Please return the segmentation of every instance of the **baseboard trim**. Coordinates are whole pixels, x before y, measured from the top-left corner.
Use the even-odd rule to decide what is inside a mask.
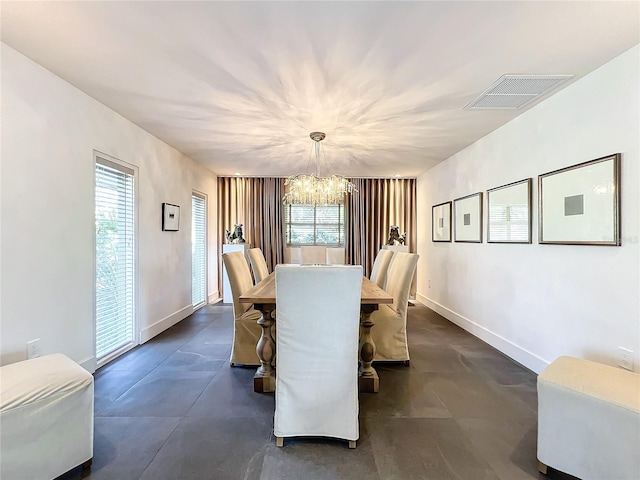
[[[140,331],[140,344],[145,343],[154,337],[177,323],[193,313],[193,305],[189,305],[164,318],[144,329]]]
[[[208,303],[210,304],[219,302],[221,299],[219,290],[215,290],[217,291],[211,292],[208,296]]]
[[[514,360],[536,373],[542,372],[550,363],[531,352],[519,346],[490,330],[463,316],[432,300],[418,293],[417,296],[422,303],[447,319],[500,351]]]
[[[79,362],[79,365],[92,374],[96,371],[97,367],[97,361],[95,356],[92,356],[85,360]]]

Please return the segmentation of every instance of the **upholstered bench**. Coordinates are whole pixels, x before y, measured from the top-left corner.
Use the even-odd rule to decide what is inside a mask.
[[[0,477],[4,480],[51,480],[79,465],[89,466],[93,455],[93,403],[94,391],[93,376],[69,358],[62,354],[53,354],[0,367]]]
[[[640,374],[614,367],[572,357],[564,356],[554,361],[539,375],[537,383],[538,395],[538,460],[541,473],[546,473],[547,466],[578,477],[584,480],[623,479],[636,480],[640,479]]]

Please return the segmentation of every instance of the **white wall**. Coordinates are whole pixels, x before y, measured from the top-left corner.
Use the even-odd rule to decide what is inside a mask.
[[[216,229],[216,175],[9,47],[2,44],[1,109],[2,131],[1,160],[1,291],[0,363],[4,364],[26,359],[26,341],[40,337],[42,353],[63,352],[92,371],[95,366],[93,329],[94,249],[94,149],[138,167],[139,222],[138,239],[139,268],[138,329],[141,341],[145,341],[191,313],[191,192],[195,189],[208,195],[209,247],[209,271],[208,290],[211,297],[218,297]],[[180,231],[161,232],[161,202],[181,205]]]
[[[639,70],[640,46],[628,51],[422,175],[418,179],[418,299],[536,372],[561,355],[571,355],[617,365],[620,346],[634,350],[635,370],[638,370],[640,348],[639,215],[640,171],[639,167],[640,125]],[[622,153],[622,247],[550,245],[537,245],[537,175],[604,156],[616,152]],[[431,206],[529,177],[533,177],[533,245],[440,243],[431,243]],[[486,243],[486,199],[483,239]]]

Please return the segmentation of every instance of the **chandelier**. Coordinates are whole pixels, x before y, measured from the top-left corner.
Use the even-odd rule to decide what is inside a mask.
[[[324,157],[324,149],[320,142],[326,138],[325,132],[310,132],[310,138],[314,141],[313,146],[315,150],[315,173],[289,176],[285,182],[285,186],[288,186],[288,192],[284,195],[283,200],[284,204],[328,205],[333,204],[340,204],[344,203],[344,198],[347,193],[358,192],[354,184],[344,177],[337,175],[332,175],[328,177],[319,177],[319,160],[321,147]]]

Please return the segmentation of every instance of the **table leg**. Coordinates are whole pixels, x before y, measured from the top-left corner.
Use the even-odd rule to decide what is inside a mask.
[[[254,391],[259,393],[275,391],[275,372],[272,366],[272,361],[275,354],[275,343],[273,338],[271,329],[274,322],[272,317],[271,312],[275,310],[275,305],[266,304],[254,305],[261,311],[262,315],[257,322],[262,328],[261,336],[256,347],[256,352],[260,360],[261,364],[254,376]]]
[[[359,389],[362,392],[377,393],[379,390],[379,378],[376,370],[372,367],[372,363],[375,356],[376,350],[375,344],[371,336],[371,329],[375,323],[370,319],[372,312],[378,309],[378,305],[362,305],[361,309],[360,324],[362,328],[360,343]]]

